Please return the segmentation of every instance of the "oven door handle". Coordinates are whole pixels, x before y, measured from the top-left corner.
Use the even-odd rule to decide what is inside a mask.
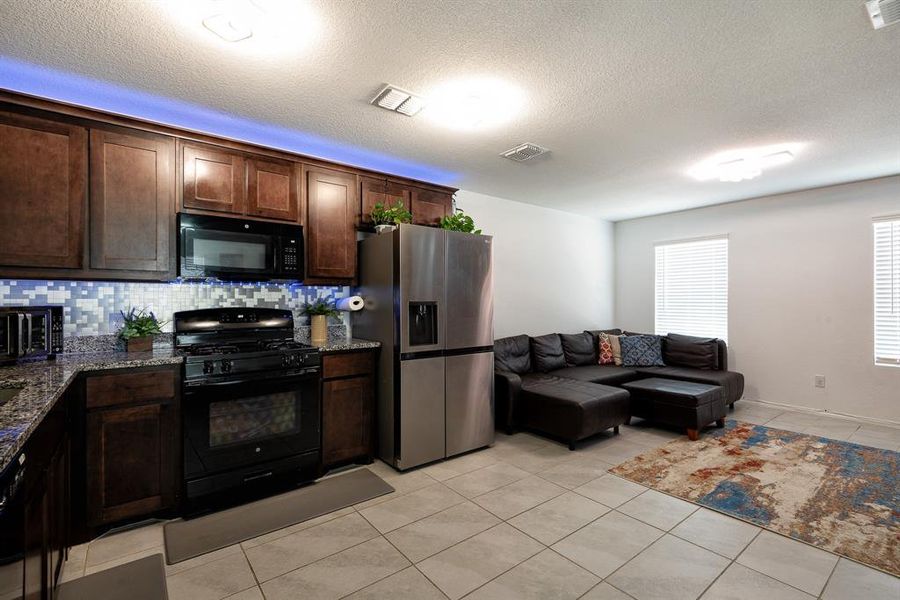
[[[209,388],[218,388],[239,385],[244,385],[256,382],[264,382],[272,384],[282,384],[307,381],[318,378],[319,374],[319,369],[310,369],[310,370],[292,375],[283,379],[268,379],[264,378],[226,381],[219,382],[187,383],[186,387],[188,391],[196,391]]]

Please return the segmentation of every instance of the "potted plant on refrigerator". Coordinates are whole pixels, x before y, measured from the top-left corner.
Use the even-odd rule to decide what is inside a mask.
[[[327,340],[327,317],[339,317],[340,313],[335,307],[334,302],[326,299],[319,299],[311,303],[306,303],[303,308],[302,313],[310,317],[311,325],[311,332],[310,337],[312,345],[323,345]]]
[[[376,203],[370,214],[371,219],[375,226],[376,233],[380,233],[394,230],[399,224],[406,223],[410,223],[412,219],[412,215],[402,202],[398,200],[396,204],[392,206],[386,206],[383,202]]]
[[[454,213],[450,215],[442,217],[440,221],[440,226],[442,229],[478,235],[482,233],[482,229],[476,229],[473,218],[460,209],[456,209]]]
[[[118,337],[124,341],[127,352],[141,352],[153,350],[153,335],[161,333],[161,327],[167,322],[160,322],[151,310],[150,312],[145,308],[139,310],[133,307],[127,312],[121,311],[123,322],[118,331]]]

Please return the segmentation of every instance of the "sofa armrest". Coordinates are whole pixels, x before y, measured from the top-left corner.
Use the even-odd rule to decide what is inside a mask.
[[[718,354],[718,370],[723,371],[728,371],[728,355],[727,346],[726,342],[720,339],[716,339]]]
[[[510,434],[513,430],[515,422],[514,415],[521,389],[522,382],[519,375],[508,371],[495,370],[495,421],[496,427],[501,428]]]

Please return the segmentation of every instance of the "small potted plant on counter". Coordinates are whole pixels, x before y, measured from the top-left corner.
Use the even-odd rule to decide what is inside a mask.
[[[323,345],[327,340],[327,317],[339,317],[340,313],[335,307],[334,302],[326,299],[319,299],[314,302],[305,304],[302,313],[310,317],[311,325],[311,329],[310,340],[313,345]]]
[[[165,323],[158,320],[152,311],[132,307],[129,312],[121,311],[123,322],[118,332],[118,337],[124,341],[128,352],[140,352],[153,350],[153,335],[161,333],[161,328]]]
[[[447,230],[473,234],[478,235],[482,233],[482,229],[475,229],[475,225],[471,216],[467,215],[460,209],[456,209],[455,213],[441,218],[440,223],[441,228]]]
[[[387,231],[391,231],[396,228],[399,224],[411,222],[412,216],[402,202],[398,200],[396,204],[392,206],[386,206],[382,202],[376,203],[370,214],[371,219],[374,223],[376,232],[381,233]]]

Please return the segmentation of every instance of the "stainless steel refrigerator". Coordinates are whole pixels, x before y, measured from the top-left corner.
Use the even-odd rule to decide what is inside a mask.
[[[492,238],[414,225],[401,225],[396,230],[359,241],[360,293],[365,301],[365,309],[353,314],[353,335],[382,342],[378,374],[379,456],[400,471],[492,444],[494,439],[493,400],[493,315]]]

